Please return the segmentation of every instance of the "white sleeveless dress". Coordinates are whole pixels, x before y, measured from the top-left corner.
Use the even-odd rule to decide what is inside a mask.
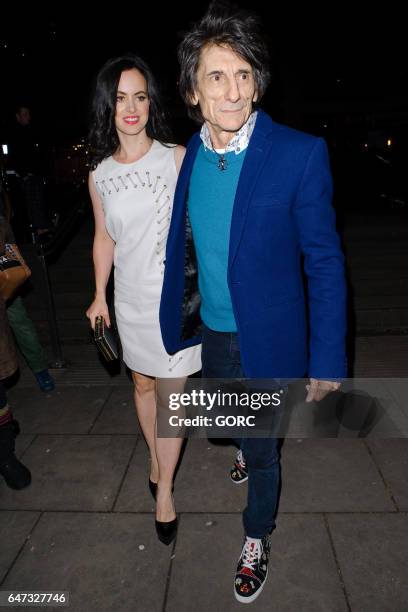
[[[163,280],[165,252],[177,175],[173,147],[166,147],[155,140],[150,149],[141,159],[129,164],[120,163],[110,157],[102,161],[92,173],[104,209],[106,230],[115,242],[114,265],[115,314],[123,351],[124,362],[132,371],[151,376],[165,378],[175,378],[189,375],[201,370],[201,345],[195,346],[170,355],[166,351],[162,341],[159,319],[159,308]]]

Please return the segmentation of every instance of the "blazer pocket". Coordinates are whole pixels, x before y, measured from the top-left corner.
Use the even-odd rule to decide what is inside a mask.
[[[269,208],[279,208],[288,206],[288,202],[282,194],[276,193],[264,193],[266,194],[254,195],[252,202],[252,206],[255,208],[262,208],[266,207]]]
[[[265,296],[264,302],[265,306],[270,307],[287,304],[293,303],[302,300],[302,296],[300,292],[296,292],[298,293],[290,295],[286,294],[282,294],[273,296],[271,295]]]

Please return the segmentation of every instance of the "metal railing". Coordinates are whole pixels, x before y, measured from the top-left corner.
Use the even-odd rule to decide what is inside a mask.
[[[37,233],[30,227],[32,231],[33,243],[36,249],[36,254],[40,263],[45,289],[45,295],[47,310],[47,317],[50,335],[53,357],[51,367],[58,369],[66,367],[66,361],[64,360],[61,340],[57,320],[55,304],[49,272],[47,259],[59,251],[76,226],[83,220],[87,211],[88,203],[83,196],[79,196],[79,201],[72,211],[63,221],[51,239],[45,243],[39,240]]]

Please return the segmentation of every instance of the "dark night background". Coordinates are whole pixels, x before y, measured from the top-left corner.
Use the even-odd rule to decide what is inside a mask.
[[[382,192],[392,184],[393,198],[406,200],[406,190],[402,176],[406,161],[408,122],[406,48],[402,14],[391,3],[376,12],[373,4],[365,8],[337,3],[322,8],[289,6],[283,11],[266,2],[238,2],[257,11],[262,17],[271,47],[273,80],[262,106],[277,120],[297,128],[324,136],[329,144],[337,187],[344,206],[350,205],[349,192],[351,188],[365,193],[366,179],[374,173],[383,183],[372,189]],[[54,158],[66,158],[68,149],[87,134],[89,99],[95,74],[106,58],[133,49],[150,63],[162,86],[170,112],[177,141],[184,143],[196,127],[188,120],[177,90],[177,72],[176,47],[183,31],[203,14],[208,3],[200,1],[187,5],[149,3],[111,7],[109,11],[100,5],[80,8],[68,4],[65,11],[22,8],[1,18],[0,52],[2,72],[2,94],[0,102],[0,136],[4,142],[9,124],[13,119],[13,104],[20,99],[32,107],[33,121],[41,131],[44,141],[53,148]],[[373,153],[386,154],[388,165],[371,157]],[[69,168],[62,163],[57,173],[69,173]]]
[[[185,144],[194,130],[178,94],[176,48],[184,30],[204,14],[209,1],[157,3],[150,0],[130,3],[55,3],[44,9],[41,3],[3,3],[0,12],[0,145],[6,144],[17,101],[30,106],[44,153],[44,172],[30,179],[37,191],[25,188],[27,176],[13,176],[12,159],[0,146],[0,181],[7,191],[16,240],[33,274],[19,292],[45,349],[56,385],[55,392],[44,394],[21,355],[19,379],[11,381],[7,399],[23,434],[17,441],[17,455],[32,472],[33,482],[28,491],[7,491],[0,481],[0,592],[70,592],[70,610],[212,611],[233,609],[232,569],[240,549],[239,491],[227,482],[234,450],[223,447],[223,440],[189,440],[175,484],[176,509],[181,518],[178,540],[166,553],[154,534],[152,498],[148,489],[148,463],[140,428],[136,426],[131,377],[119,360],[108,365],[97,349],[86,312],[94,298],[95,282],[92,255],[94,220],[87,185],[86,137],[93,78],[107,58],[135,50],[150,64],[165,93],[177,142]],[[407,22],[404,9],[395,3],[273,3],[266,0],[237,0],[261,14],[271,47],[273,80],[261,106],[277,121],[326,138],[333,175],[337,225],[345,256],[348,320],[347,355],[351,382],[321,405],[295,414],[283,451],[282,516],[271,543],[271,577],[254,610],[288,610],[407,611],[408,403],[408,111]],[[25,206],[41,202],[42,189],[49,219],[42,235],[24,219]],[[27,336],[30,322],[15,314],[15,327]],[[113,320],[113,274],[106,293]],[[294,392],[302,403],[301,387]],[[254,295],[254,318],[259,306]]]

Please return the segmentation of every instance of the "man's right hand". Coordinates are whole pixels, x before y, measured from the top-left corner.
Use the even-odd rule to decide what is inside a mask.
[[[312,378],[310,378],[310,384],[306,385],[307,392],[306,403],[309,403],[313,401],[319,401],[323,399],[329,393],[338,390],[342,384],[340,382],[320,380]]]
[[[86,312],[86,316],[90,319],[92,329],[95,330],[95,321],[96,317],[101,315],[104,319],[107,326],[109,327],[111,326],[108,307],[105,298],[101,296],[97,296],[89,307]]]

